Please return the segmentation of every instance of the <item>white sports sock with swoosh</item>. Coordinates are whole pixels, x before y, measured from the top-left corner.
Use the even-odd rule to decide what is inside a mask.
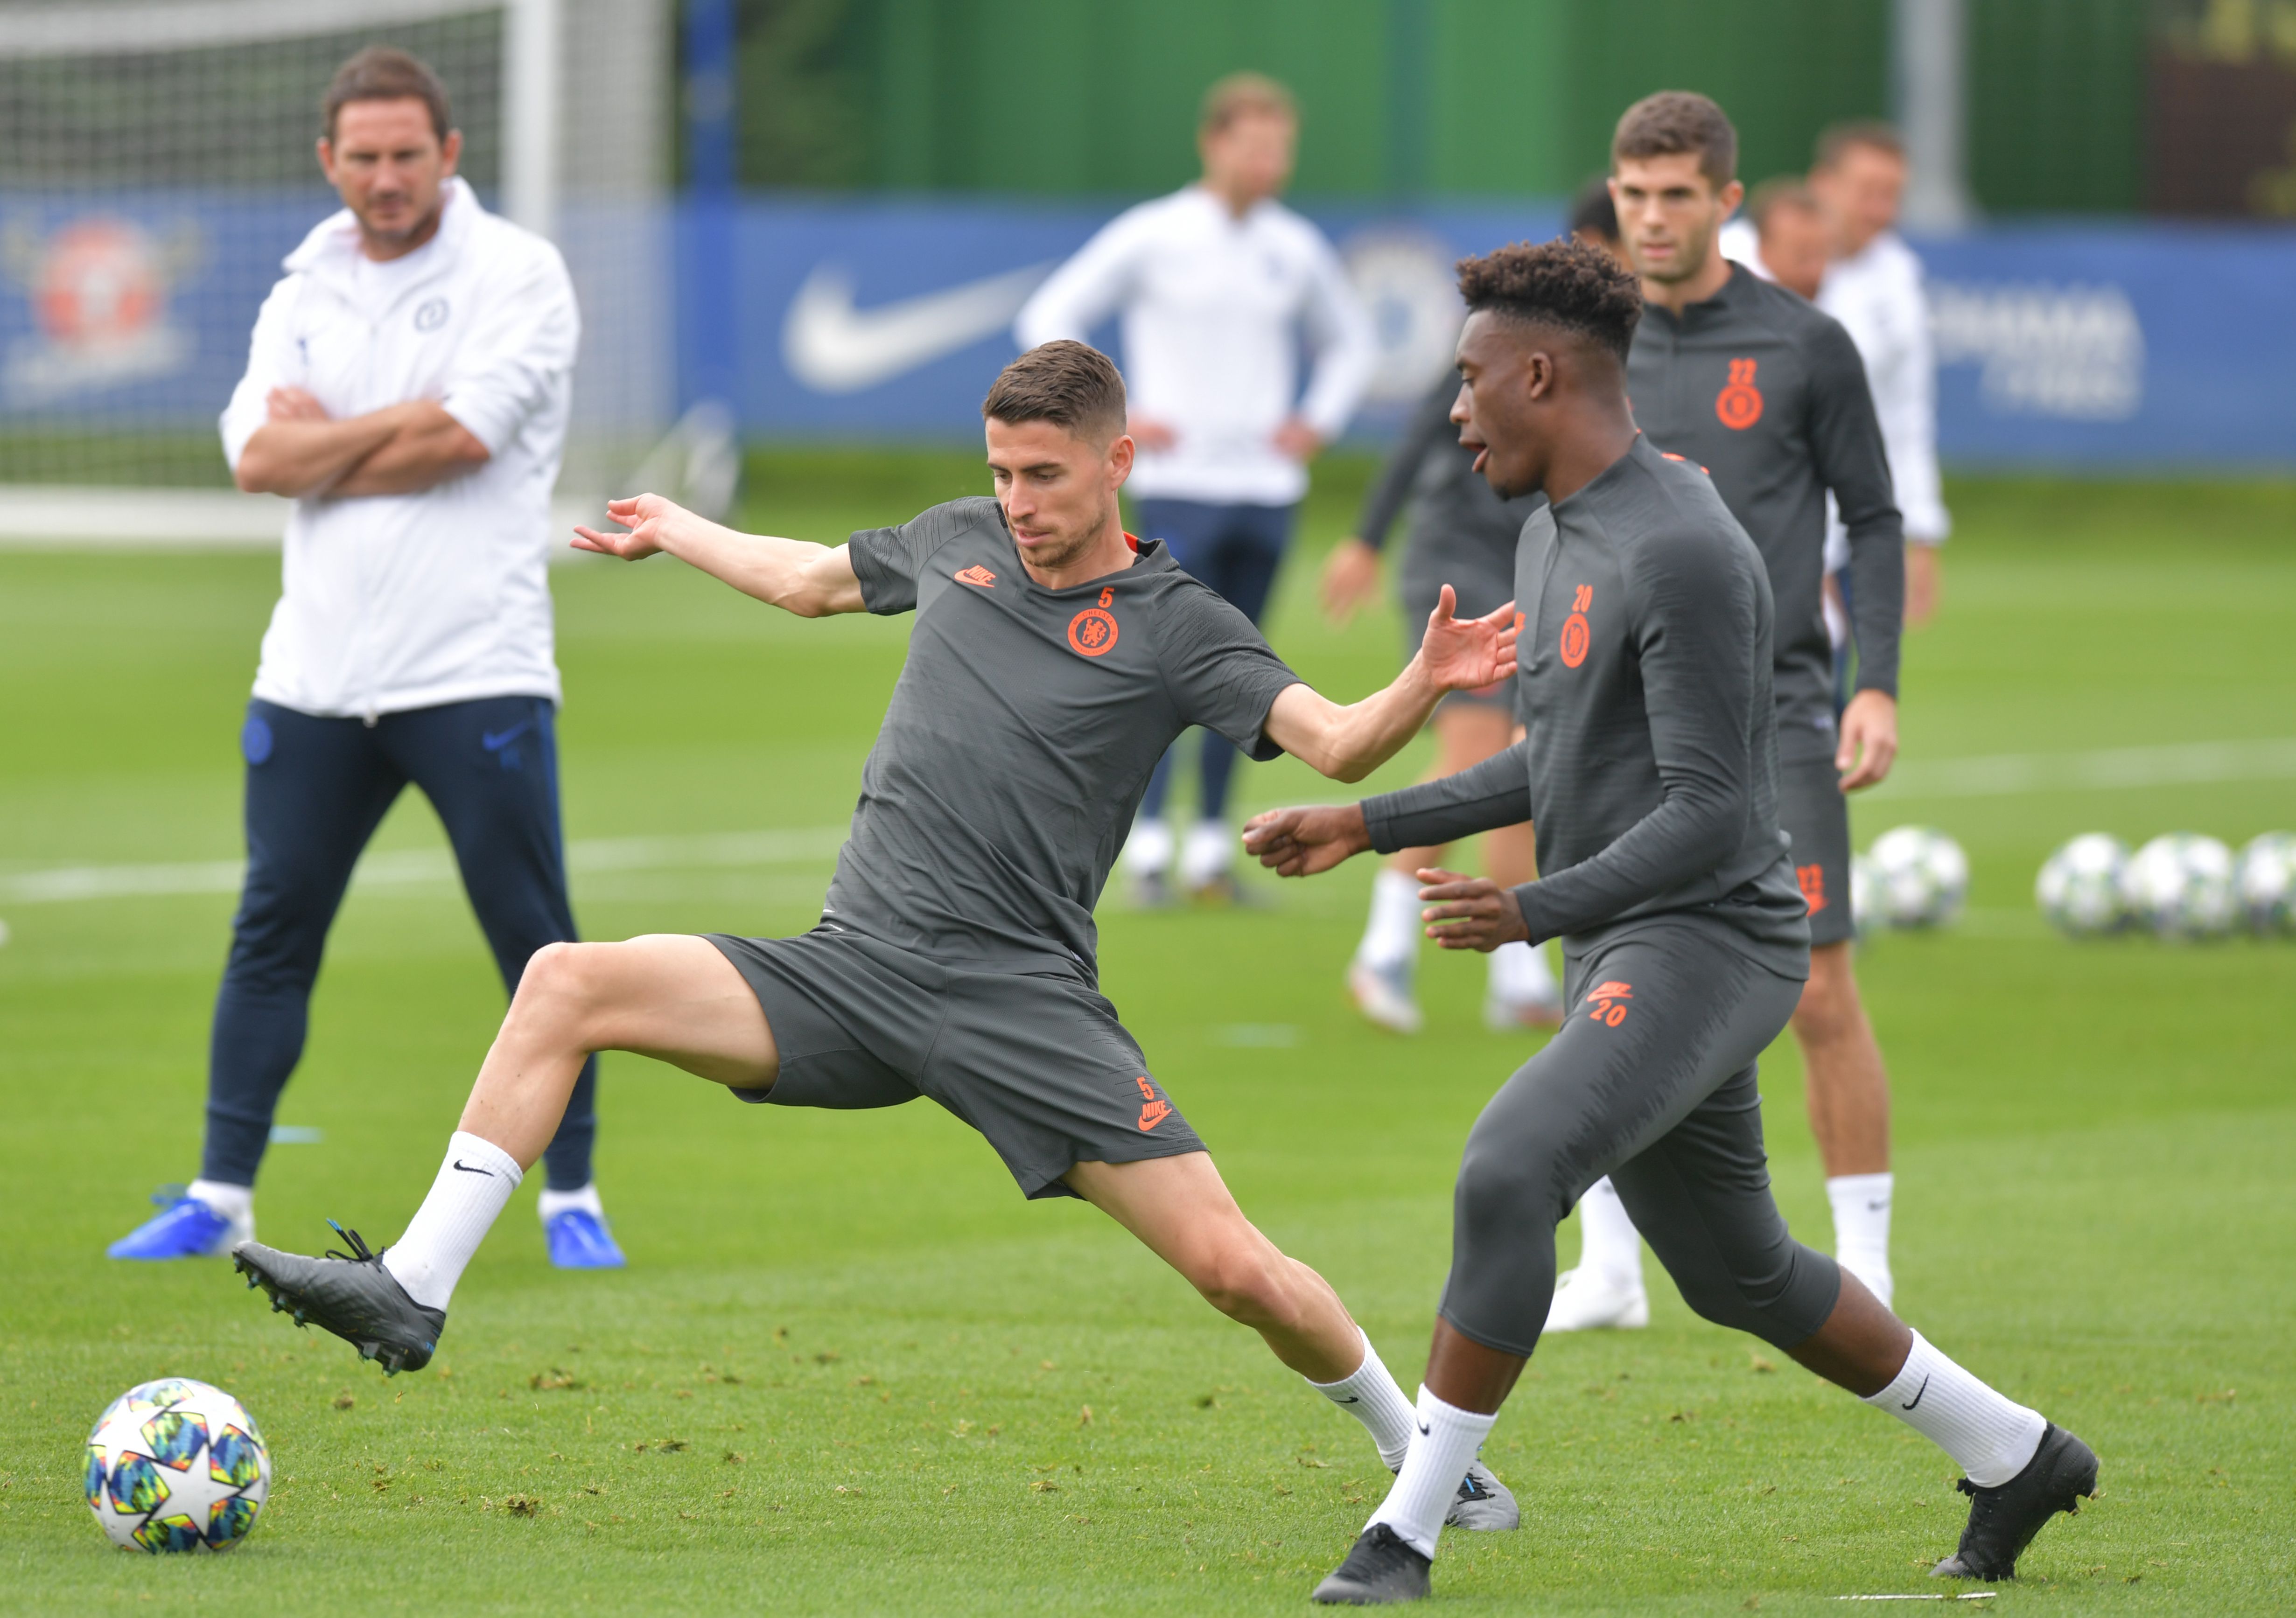
[[[1972,1483],[1995,1488],[2014,1478],[2035,1455],[2047,1423],[2038,1412],[2015,1403],[1968,1372],[1915,1332],[1906,1364],[1889,1385],[1863,1401],[1892,1414],[1939,1445],[1960,1465]]]
[[[1309,1385],[1362,1422],[1374,1439],[1383,1463],[1393,1472],[1403,1465],[1416,1433],[1412,1405],[1387,1369],[1365,1334],[1363,1337],[1364,1359],[1357,1369],[1344,1379],[1328,1384],[1309,1382]]]
[[[523,1170],[505,1151],[482,1138],[457,1131],[450,1139],[449,1148],[434,1183],[401,1238],[384,1252],[381,1263],[418,1304],[443,1311],[469,1262],[522,1179]]]
[[[1456,1496],[1461,1482],[1496,1423],[1496,1413],[1481,1414],[1450,1406],[1423,1385],[1419,1393],[1415,1440],[1394,1485],[1365,1527],[1384,1522],[1400,1538],[1432,1559],[1441,1528]]]

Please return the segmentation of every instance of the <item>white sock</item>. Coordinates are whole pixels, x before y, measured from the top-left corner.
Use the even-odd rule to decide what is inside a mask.
[[[1384,867],[1375,875],[1368,923],[1356,955],[1358,962],[1373,968],[1390,969],[1415,961],[1421,933],[1419,884],[1414,877]]]
[[[185,1195],[201,1202],[213,1212],[236,1224],[252,1221],[252,1188],[198,1179],[186,1187]]]
[[[1837,1261],[1866,1285],[1886,1307],[1890,1303],[1894,1283],[1888,1255],[1894,1175],[1885,1173],[1830,1177],[1824,1183],[1833,1214]]]
[[[1560,1001],[1560,993],[1543,950],[1520,939],[1499,945],[1488,957],[1488,992],[1491,997],[1512,1006],[1554,1003]]]
[[[1343,1379],[1327,1384],[1308,1383],[1311,1387],[1356,1417],[1371,1434],[1384,1464],[1393,1472],[1404,1464],[1416,1433],[1413,1408],[1366,1336],[1363,1336],[1364,1359],[1357,1370]]]
[[[1175,850],[1175,838],[1169,824],[1162,820],[1144,818],[1136,821],[1123,852],[1124,862],[1130,870],[1140,876],[1160,875],[1170,866]]]
[[[1443,1522],[1455,1500],[1461,1482],[1496,1422],[1496,1414],[1477,1414],[1448,1405],[1423,1385],[1419,1391],[1417,1414],[1418,1435],[1392,1488],[1365,1526],[1383,1522],[1402,1539],[1432,1559]]]
[[[1915,1332],[1905,1367],[1888,1386],[1864,1401],[1895,1416],[1945,1449],[1977,1486],[1994,1487],[2010,1481],[2030,1462],[2047,1425],[2041,1414],[2015,1403],[1954,1362]]]
[[[1201,819],[1189,827],[1181,852],[1182,881],[1192,887],[1200,886],[1227,871],[1235,842],[1234,835],[1224,821]]]
[[[603,1204],[594,1181],[575,1191],[561,1192],[545,1188],[540,1192],[537,1202],[538,1217],[545,1225],[560,1214],[578,1210],[587,1213],[602,1222],[604,1218]]]
[[[401,1238],[384,1252],[381,1263],[417,1303],[444,1311],[464,1269],[522,1179],[522,1170],[506,1152],[482,1138],[458,1131],[450,1139],[449,1148],[434,1183]]]
[[[1578,1205],[1583,1231],[1580,1267],[1602,1273],[1623,1287],[1642,1287],[1641,1238],[1609,1178],[1605,1176],[1590,1188]]]

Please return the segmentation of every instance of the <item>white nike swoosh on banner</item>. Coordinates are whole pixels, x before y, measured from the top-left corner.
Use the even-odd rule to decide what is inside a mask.
[[[1052,271],[1052,263],[1033,265],[958,286],[861,310],[855,306],[852,277],[840,267],[824,262],[811,271],[789,305],[783,328],[783,362],[793,377],[816,391],[837,395],[862,391],[1006,330],[1030,292]]]

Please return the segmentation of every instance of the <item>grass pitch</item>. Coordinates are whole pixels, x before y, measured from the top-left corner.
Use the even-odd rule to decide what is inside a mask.
[[[855,1115],[743,1108],[666,1067],[607,1058],[599,1177],[632,1268],[605,1276],[552,1272],[525,1192],[468,1274],[436,1368],[389,1382],[331,1338],[292,1332],[215,1264],[122,1266],[100,1256],[156,1183],[195,1170],[208,1010],[226,944],[239,784],[234,734],[277,569],[270,558],[0,555],[0,1610],[463,1613],[1300,1612],[1385,1482],[1361,1433],[1087,1207],[1023,1203],[979,1140],[929,1105]],[[2296,822],[2296,786],[2241,748],[2212,765],[2147,754],[2120,773],[2214,777],[2079,792],[1969,760],[2292,737],[2296,491],[1961,486],[1943,619],[1909,641],[1904,780],[1858,805],[1858,841],[1908,819],[1951,830],[1973,858],[1972,913],[1951,933],[1874,944],[1861,970],[1898,1087],[1899,1304],[1948,1352],[2086,1435],[2104,1459],[2104,1499],[2048,1531],[1996,1610],[2273,1612],[2296,1606],[2294,1377],[2296,944],[2064,944],[2031,913],[2033,871],[2072,832],[2199,829],[2233,839]],[[1652,1264],[1652,1328],[1545,1344],[1490,1447],[1527,1511],[1521,1533],[1447,1539],[1437,1593],[1459,1612],[1831,1611],[1833,1596],[1922,1591],[1964,1515],[1944,1456],[1763,1347],[1691,1318]],[[1480,1029],[1480,961],[1428,957],[1429,1034],[1403,1042],[1360,1026],[1338,988],[1372,871],[1365,862],[1241,913],[1104,913],[1104,983],[1255,1218],[1332,1279],[1411,1386],[1447,1256],[1447,1186],[1468,1123],[1530,1043]],[[559,571],[567,806],[586,932],[801,930],[812,919],[857,773],[902,655],[901,622],[793,623],[665,561]],[[261,1188],[265,1238],[308,1249],[332,1214],[387,1241],[414,1207],[502,1006],[428,806],[411,796],[389,821],[338,927],[283,1121],[324,1139],[275,1148]],[[81,1437],[113,1393],[162,1373],[210,1378],[243,1397],[272,1441],[276,1485],[256,1535],[229,1558],[159,1560],[113,1552],[78,1499]],[[780,531],[830,537],[974,486],[969,463],[762,462],[750,517]],[[1353,696],[1390,673],[1399,633],[1389,617],[1330,631],[1311,608],[1312,567],[1351,509],[1340,468],[1287,574],[1273,636],[1309,679]],[[1778,1192],[1797,1228],[1823,1242],[1827,1222],[1790,1041],[1765,1067]],[[100,867],[115,897],[30,900],[23,872]],[[1287,760],[1248,774],[1255,804],[1334,790]]]

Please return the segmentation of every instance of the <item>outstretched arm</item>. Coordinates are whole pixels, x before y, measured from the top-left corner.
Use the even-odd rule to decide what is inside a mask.
[[[808,617],[863,611],[865,604],[847,547],[741,533],[704,519],[660,496],[650,494],[608,502],[608,518],[628,531],[615,534],[578,526],[575,547],[633,560],[665,552],[752,597]]]
[[[1357,853],[1439,846],[1486,830],[1524,822],[1531,818],[1526,744],[1519,742],[1466,771],[1350,805],[1286,808],[1264,813],[1247,822],[1242,838],[1248,852],[1283,877],[1306,876],[1330,870]]]
[[[1353,705],[1337,705],[1301,682],[1281,691],[1269,711],[1264,731],[1268,739],[1326,776],[1348,782],[1362,780],[1401,748],[1425,724],[1438,700],[1449,691],[1482,687],[1514,675],[1517,617],[1512,601],[1481,619],[1457,620],[1454,592],[1445,585],[1418,653],[1393,683]]]

